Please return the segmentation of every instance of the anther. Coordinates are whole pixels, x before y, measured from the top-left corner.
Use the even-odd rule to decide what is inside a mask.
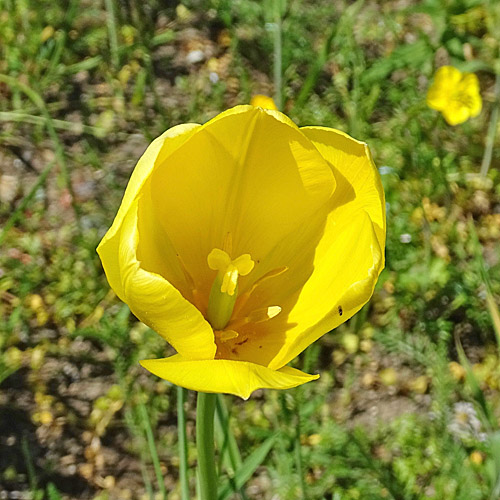
[[[271,319],[277,316],[282,310],[280,306],[271,306],[266,308],[256,310],[251,312],[246,319],[248,322],[257,323],[263,322]]]
[[[215,331],[215,334],[218,340],[222,342],[226,342],[233,339],[237,338],[239,335],[239,333],[233,330],[224,330],[222,331]]]

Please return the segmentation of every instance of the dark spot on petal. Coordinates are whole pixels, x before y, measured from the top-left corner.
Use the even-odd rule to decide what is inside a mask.
[[[341,316],[343,315],[343,311],[342,306],[339,305],[338,308],[339,315]]]

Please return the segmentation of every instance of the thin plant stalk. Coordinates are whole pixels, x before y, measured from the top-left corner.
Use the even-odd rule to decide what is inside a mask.
[[[38,481],[36,475],[35,468],[33,463],[33,459],[30,451],[27,437],[23,434],[21,442],[21,446],[27,469],[29,482],[30,487],[32,494],[36,495],[38,485]]]
[[[235,472],[240,469],[243,463],[239,449],[235,438],[232,432],[229,420],[229,414],[225,399],[223,394],[217,394],[215,416],[215,434],[219,451],[221,456],[221,467],[225,462],[233,472],[229,476],[229,481],[234,493],[238,493],[242,500],[248,500],[243,488],[238,488],[234,476]]]
[[[111,57],[111,61],[114,69],[117,69],[119,65],[118,40],[116,22],[114,9],[113,0],[105,0],[105,4],[107,13],[107,27],[109,39]]]
[[[275,98],[276,105],[280,111],[283,107],[282,96],[282,30],[281,7],[281,0],[273,0],[274,13],[273,34],[274,36],[273,41],[274,59],[273,70],[274,76]]]
[[[219,451],[222,455],[222,449],[227,453],[223,454],[228,456],[231,468],[235,471],[242,465],[242,458],[235,439],[231,431],[229,420],[229,414],[223,394],[218,394],[216,402],[216,430],[219,429],[221,434],[223,434],[223,442],[221,447],[219,444]]]
[[[494,102],[487,133],[485,149],[482,161],[480,174],[484,177],[486,176],[490,167],[498,120],[499,116],[500,100],[500,72],[496,76],[494,91]]]
[[[186,426],[186,416],[184,407],[186,399],[186,390],[181,387],[177,387],[177,407],[178,429],[179,462],[179,471],[181,490],[181,496],[182,500],[189,500],[188,460],[188,452]]]
[[[297,473],[299,477],[300,491],[300,498],[304,499],[307,498],[306,484],[304,476],[304,471],[302,455],[301,440],[302,425],[301,410],[304,399],[304,390],[306,390],[304,386],[301,386],[295,389],[295,403],[296,429],[294,442],[295,460],[295,465]],[[316,346],[309,346],[304,353],[303,369],[308,373],[311,369],[315,359],[317,361],[318,353]]]
[[[70,132],[79,135],[83,133],[89,134],[101,138],[105,136],[105,130],[101,128],[62,120],[52,119],[52,123],[54,128]],[[4,112],[0,112],[0,122],[19,122],[46,126],[47,122],[47,118],[44,116],[38,116],[20,112],[10,111],[6,111]]]
[[[146,436],[150,454],[154,469],[159,489],[163,500],[167,500],[167,494],[163,478],[159,459],[156,447],[153,433],[148,413],[145,404],[139,404],[139,410],[140,414]]]
[[[1,232],[0,233],[0,244],[3,242],[8,232],[15,224],[36,194],[38,190],[45,182],[49,174],[55,165],[55,161],[51,161],[42,171],[39,177],[28,194],[26,196],[21,202],[5,223]]]
[[[154,500],[154,494],[152,484],[148,472],[146,464],[146,453],[142,444],[144,437],[140,431],[137,427],[134,421],[133,413],[130,407],[126,407],[124,413],[125,421],[131,433],[137,438],[141,441],[140,452],[139,450],[140,458],[140,464],[141,474],[143,481],[149,500]]]
[[[79,217],[80,213],[78,206],[75,202],[75,198],[72,187],[63,146],[54,126],[52,117],[48,111],[45,102],[39,93],[27,85],[8,75],[0,74],[0,82],[5,84],[12,88],[17,89],[28,97],[39,110],[44,118],[48,134],[52,141],[54,146],[55,152],[61,171],[63,181],[66,188],[71,196],[73,209],[75,213],[78,226],[80,225],[80,221]]]
[[[198,454],[198,468],[199,500],[217,500],[217,478],[215,464],[214,429],[214,415],[216,403],[216,394],[211,394],[200,392],[198,394],[196,421],[196,438]]]
[[[306,500],[306,487],[304,477],[304,472],[302,456],[301,441],[301,422],[300,409],[298,406],[296,409],[296,428],[294,448],[295,448],[295,464],[297,472],[299,477],[300,493],[300,498]],[[301,394],[296,403],[301,403]]]

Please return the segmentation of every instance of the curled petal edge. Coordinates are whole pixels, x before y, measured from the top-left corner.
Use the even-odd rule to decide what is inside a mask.
[[[273,389],[289,389],[319,378],[319,375],[310,375],[288,366],[275,370],[251,362],[219,359],[211,360],[189,360],[177,354],[168,358],[141,360],[141,365],[153,374],[174,384],[195,391],[211,393],[225,393],[235,395],[247,400],[252,392],[260,388]]]
[[[137,223],[138,201],[136,198],[132,203],[123,221],[120,237],[118,264],[124,300],[129,306],[132,312],[143,322],[152,328],[178,351],[193,359],[203,359],[215,357],[216,348],[211,327],[197,308],[182,296],[180,292],[169,282],[161,276],[153,272],[149,272],[142,268],[137,258],[137,249],[139,238]]]

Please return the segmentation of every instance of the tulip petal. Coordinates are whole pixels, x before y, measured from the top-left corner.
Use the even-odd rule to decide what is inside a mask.
[[[365,142],[358,141],[340,131],[323,127],[305,127],[300,130],[308,137],[331,167],[337,182],[337,188],[332,198],[332,209],[336,211],[336,218],[344,217],[349,218],[351,213],[361,209],[367,213],[374,225],[380,247],[385,248],[386,219],[385,214],[385,196],[379,173],[374,163],[369,149]]]
[[[241,291],[254,279],[259,263],[283,237],[307,222],[310,216],[329,200],[335,188],[335,179],[329,166],[311,143],[290,120],[279,112],[247,106],[240,106],[221,114],[198,130],[151,177],[151,194],[158,220],[196,282],[196,287],[207,299],[215,274],[207,264],[207,257],[214,248],[222,248],[229,232],[232,244],[231,259],[247,253],[256,262],[255,271],[240,278],[239,285]]]
[[[300,291],[298,298],[291,297],[292,306],[287,318],[287,329],[280,332],[276,323],[276,336],[284,336],[281,342],[282,348],[269,363],[269,367],[276,369],[286,364],[325,333],[333,329],[354,315],[371,297],[378,277],[383,267],[383,257],[374,225],[365,210],[352,213],[350,220],[337,221],[334,212],[329,216],[323,237],[317,247],[314,262],[314,271]],[[289,309],[288,304],[282,303],[283,310]]]
[[[98,253],[101,259],[109,284],[117,295],[123,300],[123,291],[116,259],[120,237],[119,233],[123,220],[131,205],[146,182],[154,168],[164,162],[179,146],[185,142],[200,125],[188,123],[174,126],[152,142],[141,157],[133,171],[117,214],[111,226],[97,248]]]
[[[276,368],[286,363],[323,334],[333,329],[356,313],[370,298],[377,279],[384,265],[384,254],[386,225],[385,218],[385,198],[379,175],[366,145],[341,132],[320,127],[306,127],[301,130],[313,143],[331,166],[337,181],[337,189],[332,198],[332,212],[329,216],[323,237],[316,251],[313,274],[308,280],[287,320],[291,324],[298,324],[303,332],[295,339],[293,330],[298,331],[297,327],[287,331],[285,344],[290,343],[290,347],[282,348],[282,354],[287,353],[284,357],[277,356],[269,365]],[[300,311],[304,307],[317,318],[324,318],[308,332],[307,324]],[[321,284],[321,273],[336,276],[332,289],[325,288],[325,283]],[[319,300],[316,309],[313,295],[311,305],[307,305],[308,290],[315,291],[316,297],[323,297],[323,301]],[[329,253],[332,262],[322,264],[318,261],[324,251]],[[335,257],[335,246],[339,255]],[[329,312],[323,317],[325,310]]]
[[[145,270],[137,259],[137,249],[139,242],[139,237],[137,217],[139,200],[135,199],[131,204],[129,210],[123,220],[121,229],[118,259],[123,293],[123,299],[129,306],[132,312],[144,323],[149,326],[165,339],[181,354],[187,359],[213,359],[216,351],[213,330],[198,309],[181,295],[177,289],[159,274]]]
[[[179,355],[175,355],[168,358],[143,360],[140,364],[153,374],[185,388],[201,392],[234,394],[244,399],[248,399],[252,392],[261,388],[284,389],[292,388],[318,378],[320,375],[310,375],[293,368],[286,366],[278,370],[273,370],[266,367],[249,362],[217,359],[213,360],[188,360]]]
[[[326,212],[323,208],[309,218],[307,223],[288,235],[274,248],[264,263],[263,272],[274,266],[287,265],[288,271],[267,283],[251,297],[242,309],[242,316],[270,304],[282,306],[281,314],[267,323],[246,326],[240,333],[241,337],[231,343],[231,350],[237,358],[255,362],[277,368],[284,365],[310,343],[357,312],[370,297],[377,278],[384,264],[384,256],[380,249],[384,248],[386,227],[384,194],[379,175],[365,143],[354,140],[343,132],[321,127],[306,127],[301,129],[328,162],[336,178],[337,186]],[[352,289],[353,296],[342,297],[352,283],[365,283]],[[337,313],[340,304],[343,314]],[[248,338],[248,342],[242,343],[242,338]]]

